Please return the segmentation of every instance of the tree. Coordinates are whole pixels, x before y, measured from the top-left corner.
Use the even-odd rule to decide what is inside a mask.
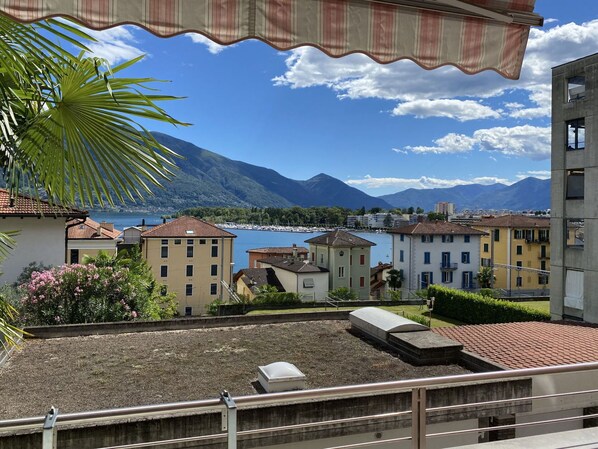
[[[407,209],[407,213],[410,215],[414,213],[415,210],[413,206],[412,206]]]
[[[78,29],[64,22],[50,21],[29,25],[20,24],[0,15],[0,110],[2,117],[0,128],[0,165],[5,183],[12,195],[24,190],[67,206],[79,203],[83,206],[112,204],[125,198],[138,199],[151,192],[150,186],[160,186],[160,181],[170,178],[176,154],[157,142],[133,117],[184,125],[157,106],[156,101],[169,100],[175,97],[143,92],[154,79],[120,77],[116,75],[142,58],[137,58],[111,68],[103,60],[86,56],[85,47],[79,41],[89,38]],[[0,338],[7,344],[15,344],[17,340],[11,323],[14,313],[0,297]],[[15,242],[3,233],[0,237],[1,249],[12,246]],[[74,45],[80,52],[77,56],[64,49],[66,42]]]
[[[422,214],[424,213],[424,209],[420,207],[417,207],[415,213],[418,214]]]
[[[389,212],[385,217],[383,223],[384,227],[389,228],[393,226],[394,221],[391,214]]]
[[[369,211],[370,214],[376,214],[381,212],[382,210],[382,208],[378,207],[372,207]]]
[[[339,288],[332,290],[328,292],[328,296],[332,299],[341,301],[348,300],[357,300],[358,296],[356,292],[349,288],[345,287],[339,287]]]
[[[386,281],[388,282],[388,286],[393,290],[400,289],[402,286],[403,277],[403,273],[402,270],[401,270],[392,269],[388,271],[388,276],[387,274]]]
[[[480,288],[492,288],[493,281],[496,279],[494,275],[492,267],[482,267],[475,277],[478,283]]]
[[[446,221],[446,215],[442,213],[433,212],[429,212],[427,217],[428,219],[428,221]]]

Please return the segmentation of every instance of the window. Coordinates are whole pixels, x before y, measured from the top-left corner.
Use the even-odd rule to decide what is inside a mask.
[[[442,283],[452,283],[453,281],[453,272],[451,271],[443,271],[442,274]]]
[[[580,118],[566,122],[567,128],[567,150],[583,150],[585,147],[585,118]]]
[[[517,230],[514,230],[514,239],[523,239],[525,238],[524,231],[519,229],[515,229]]]
[[[495,229],[493,232],[494,236],[494,241],[497,242],[500,240],[500,231],[499,229]]]
[[[452,243],[453,241],[453,235],[443,235],[442,238],[442,242],[447,243]]]
[[[186,276],[188,277],[192,277],[193,275],[193,265],[186,265]]]
[[[585,97],[585,76],[580,75],[569,78],[567,81],[567,96],[568,102],[572,102],[576,101],[581,100]]]
[[[305,278],[303,281],[303,287],[306,288],[314,288],[315,284],[313,278]]]
[[[365,287],[365,277],[361,276],[359,280],[359,284],[361,288]]]
[[[320,263],[323,264],[324,262],[324,256],[325,255],[321,254],[320,259]]]
[[[522,245],[517,245],[516,248],[516,255],[522,255],[522,251],[523,247]]]
[[[210,286],[210,295],[215,296],[213,295],[217,295],[218,291],[217,284],[215,283],[211,283]]]
[[[470,262],[470,252],[462,252],[461,255],[461,262],[465,264],[469,264]]]
[[[473,272],[469,271],[467,271],[462,273],[462,288],[465,289],[472,289],[473,287]]]
[[[161,245],[168,245],[168,239],[161,239]]]
[[[572,248],[578,248],[583,249],[584,245],[584,219],[571,218],[571,219],[566,220],[566,246]]]
[[[192,316],[192,314],[193,308],[189,306],[188,306],[186,307],[185,308],[185,316]]]
[[[399,262],[404,262],[404,250],[400,250],[399,255]]]
[[[403,242],[404,240],[404,234],[400,234],[400,241]]]
[[[550,231],[547,229],[540,229],[542,230],[538,230],[538,238],[540,242],[544,242],[548,243],[550,240]]]
[[[218,266],[215,264],[213,264],[212,263],[210,272],[211,276],[217,276],[218,270]]]
[[[360,255],[360,265],[365,265],[365,255],[361,254],[363,255]]]
[[[167,277],[168,275],[168,266],[166,265],[161,265],[160,270],[160,277]]]
[[[218,243],[218,239],[212,239],[211,242],[213,245],[217,245]]]
[[[214,257],[218,257],[218,246],[214,245],[211,248],[211,256]]]
[[[349,260],[349,264],[352,265],[353,265],[353,257],[354,256],[350,255]]]
[[[194,254],[194,247],[192,246],[187,246],[186,253],[187,251],[187,256],[188,258],[192,258]]]
[[[200,239],[199,241],[200,245],[202,245],[206,244],[206,239]]]
[[[181,243],[181,239],[175,239],[174,242],[175,245],[180,245]]]
[[[486,267],[490,267],[491,265],[491,259],[489,258],[481,258],[481,266]]]
[[[422,289],[426,288],[433,283],[433,273],[431,272],[422,272],[421,277],[421,287]]]
[[[584,272],[576,270],[566,270],[565,279],[565,289],[564,306],[582,310],[583,310],[584,302]]]
[[[194,240],[192,239],[187,239],[187,245],[192,245],[194,244]]]
[[[540,274],[539,276],[538,274],[538,284],[543,285],[547,285],[549,282],[549,276],[544,274]]]
[[[168,246],[162,246],[161,249],[161,257],[164,258],[168,258]]]
[[[344,278],[345,276],[345,268],[344,266],[340,266],[339,268],[338,266],[338,277],[340,278]]]
[[[70,263],[73,264],[78,264],[79,262],[79,249],[71,249],[70,252]]]
[[[567,170],[566,191],[566,199],[584,199],[584,169],[573,169],[571,170]]]
[[[517,276],[516,279],[516,285],[517,287],[521,287],[522,285],[522,278],[521,276]]]
[[[185,295],[188,296],[192,296],[192,292],[193,288],[192,284],[186,284],[185,289]]]
[[[430,264],[430,252],[424,252],[424,264]]]
[[[541,245],[541,250],[540,257],[543,258],[547,258],[547,249],[546,245]]]
[[[483,252],[489,252],[489,245],[488,243],[484,243],[483,248]]]
[[[353,278],[350,278],[349,281],[349,287],[352,288],[353,286]]]
[[[470,241],[470,235],[465,235],[464,237],[464,241],[465,243],[469,243]]]
[[[422,243],[433,243],[433,235],[422,235],[421,239]]]
[[[546,271],[546,261],[544,260],[542,260],[540,264],[540,269],[544,271]]]

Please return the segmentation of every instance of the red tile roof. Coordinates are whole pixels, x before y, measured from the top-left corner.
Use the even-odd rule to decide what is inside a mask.
[[[75,225],[68,228],[68,240],[82,239],[86,240],[90,239],[97,240],[115,239],[119,237],[121,231],[117,229],[110,230],[100,226],[101,224],[89,218],[87,218],[82,224],[80,220],[70,220],[66,225]]]
[[[458,326],[450,328],[434,328],[434,332],[464,344],[464,350],[472,352],[512,369],[592,362],[598,361],[598,327],[577,325],[569,322],[519,322],[515,323]]]
[[[367,240],[345,231],[338,229],[331,232],[305,240],[306,243],[329,246],[332,247],[352,247],[375,246],[376,244]]]
[[[403,227],[391,229],[387,232],[396,234],[417,235],[486,235],[486,233],[470,227],[449,222],[439,221],[435,222],[423,222]]]
[[[497,227],[520,228],[550,228],[550,219],[548,218],[531,217],[522,215],[504,215],[493,218],[484,218],[480,221],[472,225],[478,227]]]
[[[236,238],[236,235],[221,229],[214,225],[197,218],[188,216],[183,216],[174,220],[157,226],[142,233],[142,238],[163,238],[170,237],[193,238],[216,238],[220,237],[229,238]]]
[[[57,205],[53,205],[46,201],[33,198],[23,195],[18,195],[14,200],[14,202],[11,206],[11,199],[8,191],[4,189],[0,189],[0,217],[8,217],[12,216],[23,217],[30,216],[32,217],[53,216],[79,218],[84,218],[88,215],[86,211],[61,206]]]

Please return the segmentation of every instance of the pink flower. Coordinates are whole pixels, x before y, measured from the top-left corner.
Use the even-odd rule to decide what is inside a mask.
[[[136,311],[132,311],[131,314],[131,315],[133,318],[137,318],[138,316],[137,312]]]

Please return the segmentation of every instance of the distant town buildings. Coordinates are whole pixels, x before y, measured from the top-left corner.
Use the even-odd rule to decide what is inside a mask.
[[[472,228],[448,222],[434,221],[436,222],[425,222],[387,231],[392,234],[393,260],[394,268],[403,272],[403,288],[409,290],[417,290],[426,288],[431,284],[441,284],[451,288],[466,289],[472,289],[476,287],[475,277],[479,269],[480,255],[480,239],[486,233]]]
[[[380,229],[385,228],[397,228],[410,223],[410,215],[402,215],[385,212],[380,212],[382,213],[358,215],[349,215],[347,218],[347,227],[352,228]]]
[[[435,207],[434,212],[446,215],[454,215],[455,213],[455,204],[450,202],[439,202],[434,205],[436,206]]]

